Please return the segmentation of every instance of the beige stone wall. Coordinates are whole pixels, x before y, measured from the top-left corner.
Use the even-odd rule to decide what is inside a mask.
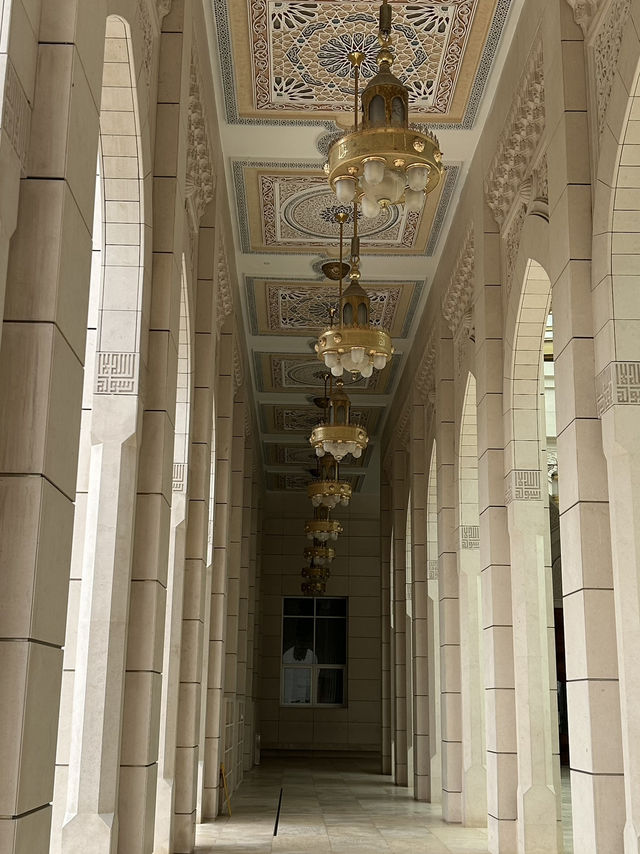
[[[308,543],[304,531],[304,521],[311,516],[310,503],[287,494],[272,494],[265,506],[263,518],[262,551],[260,665],[259,709],[261,742],[264,748],[381,751],[381,660],[379,500],[377,496],[354,495],[348,508],[338,508],[333,514],[343,522],[345,530],[338,540],[326,596],[348,596],[348,668],[347,703],[345,708],[307,709],[283,707],[280,703],[282,596],[300,596],[301,570],[304,565],[303,550]]]

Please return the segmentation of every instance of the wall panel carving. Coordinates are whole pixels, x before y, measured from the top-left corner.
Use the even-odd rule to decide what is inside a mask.
[[[544,80],[542,41],[538,40],[531,52],[522,75],[510,110],[485,182],[485,192],[487,203],[491,209],[498,224],[502,226],[527,175],[541,140],[545,125]]]
[[[192,227],[196,229],[207,205],[213,199],[215,184],[210,144],[204,107],[201,96],[202,87],[197,54],[192,50],[191,61],[189,103],[187,137],[187,146],[186,195],[192,210]]]
[[[457,261],[442,303],[442,311],[450,330],[454,333],[472,303],[474,282],[474,238],[473,225],[469,225],[467,229]]]
[[[596,378],[596,395],[597,411],[600,416],[614,405],[640,405],[640,362],[627,362],[617,361],[609,364]]]

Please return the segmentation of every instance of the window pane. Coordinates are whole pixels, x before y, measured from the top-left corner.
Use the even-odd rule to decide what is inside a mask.
[[[343,681],[344,671],[340,669],[319,668],[318,673],[317,698],[317,703],[332,704],[341,704],[344,702]]]
[[[320,616],[346,617],[346,598],[337,598],[333,599],[329,598],[324,598],[322,599],[316,599],[316,615]]]
[[[313,618],[299,617],[285,617],[283,621],[283,664],[307,664],[314,663],[313,646]]]
[[[313,599],[307,597],[303,598],[286,597],[284,600],[283,609],[283,614],[286,616],[313,616]]]
[[[311,700],[311,676],[312,672],[311,668],[301,667],[284,667],[284,691],[283,700],[285,704],[310,704]]]
[[[346,664],[346,624],[344,620],[327,618],[316,618],[316,653],[318,664]]]

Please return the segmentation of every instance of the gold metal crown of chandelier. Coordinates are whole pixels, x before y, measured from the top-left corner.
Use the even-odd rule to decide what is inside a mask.
[[[314,508],[322,506],[332,509],[339,505],[348,506],[352,492],[351,485],[346,481],[339,480],[338,463],[330,454],[319,459],[319,479],[310,482],[306,490]]]
[[[318,356],[335,377],[340,377],[346,369],[356,377],[359,373],[365,378],[371,377],[374,369],[383,370],[393,353],[393,347],[389,333],[382,329],[373,329],[370,324],[370,299],[360,284],[360,244],[358,234],[358,217],[357,202],[353,203],[353,234],[351,245],[350,285],[343,294],[343,279],[341,274],[339,282],[339,297],[338,324],[330,326],[321,332],[315,347]],[[340,256],[339,269],[343,271],[343,242],[344,224],[348,218],[348,213],[338,212],[335,217],[340,229]]]
[[[329,518],[330,509],[322,505],[314,508],[314,518],[305,522],[305,531],[306,535],[309,540],[316,540],[324,544],[329,540],[336,541],[338,537],[343,531],[343,527],[338,520],[333,520]]]
[[[355,128],[331,145],[325,170],[340,204],[348,204],[355,199],[360,203],[364,217],[374,218],[388,205],[405,204],[407,211],[420,211],[428,194],[436,188],[444,172],[438,140],[430,133],[424,133],[409,127],[409,95],[407,87],[391,72],[393,60],[391,33],[392,10],[387,0],[383,0],[380,10],[378,72],[369,82],[362,94],[362,126],[358,126],[360,66],[365,58],[363,52],[355,51],[349,55],[355,78]]]
[[[329,375],[325,380],[325,420],[314,428],[309,441],[315,449],[318,458],[330,453],[339,462],[349,453],[357,460],[368,445],[368,436],[365,428],[350,423],[350,412],[351,404],[349,398],[344,390],[342,379],[337,380],[335,392],[331,389],[328,398],[326,392],[326,380],[331,379]]]

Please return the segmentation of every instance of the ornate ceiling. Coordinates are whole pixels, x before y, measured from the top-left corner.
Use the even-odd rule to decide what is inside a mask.
[[[236,206],[236,257],[253,381],[269,490],[305,490],[316,460],[306,439],[321,414],[312,401],[324,392],[323,366],[313,353],[313,341],[337,299],[337,285],[322,278],[320,264],[337,256],[336,201],[322,169],[329,146],[352,121],[353,85],[347,54],[356,48],[364,52],[363,82],[376,72],[378,0],[213,0],[219,63],[216,83],[228,188]],[[355,490],[376,488],[377,440],[413,335],[439,255],[443,235],[465,171],[482,131],[492,70],[502,63],[501,38],[513,0],[450,0],[446,3],[393,1],[394,71],[409,88],[411,121],[437,130],[444,156],[446,176],[419,214],[390,208],[373,220],[358,219],[362,243],[362,284],[370,295],[373,324],[389,329],[397,353],[385,370],[349,386],[354,416],[370,433],[370,448],[362,458],[340,468]],[[345,234],[349,238],[353,223],[347,223]]]

